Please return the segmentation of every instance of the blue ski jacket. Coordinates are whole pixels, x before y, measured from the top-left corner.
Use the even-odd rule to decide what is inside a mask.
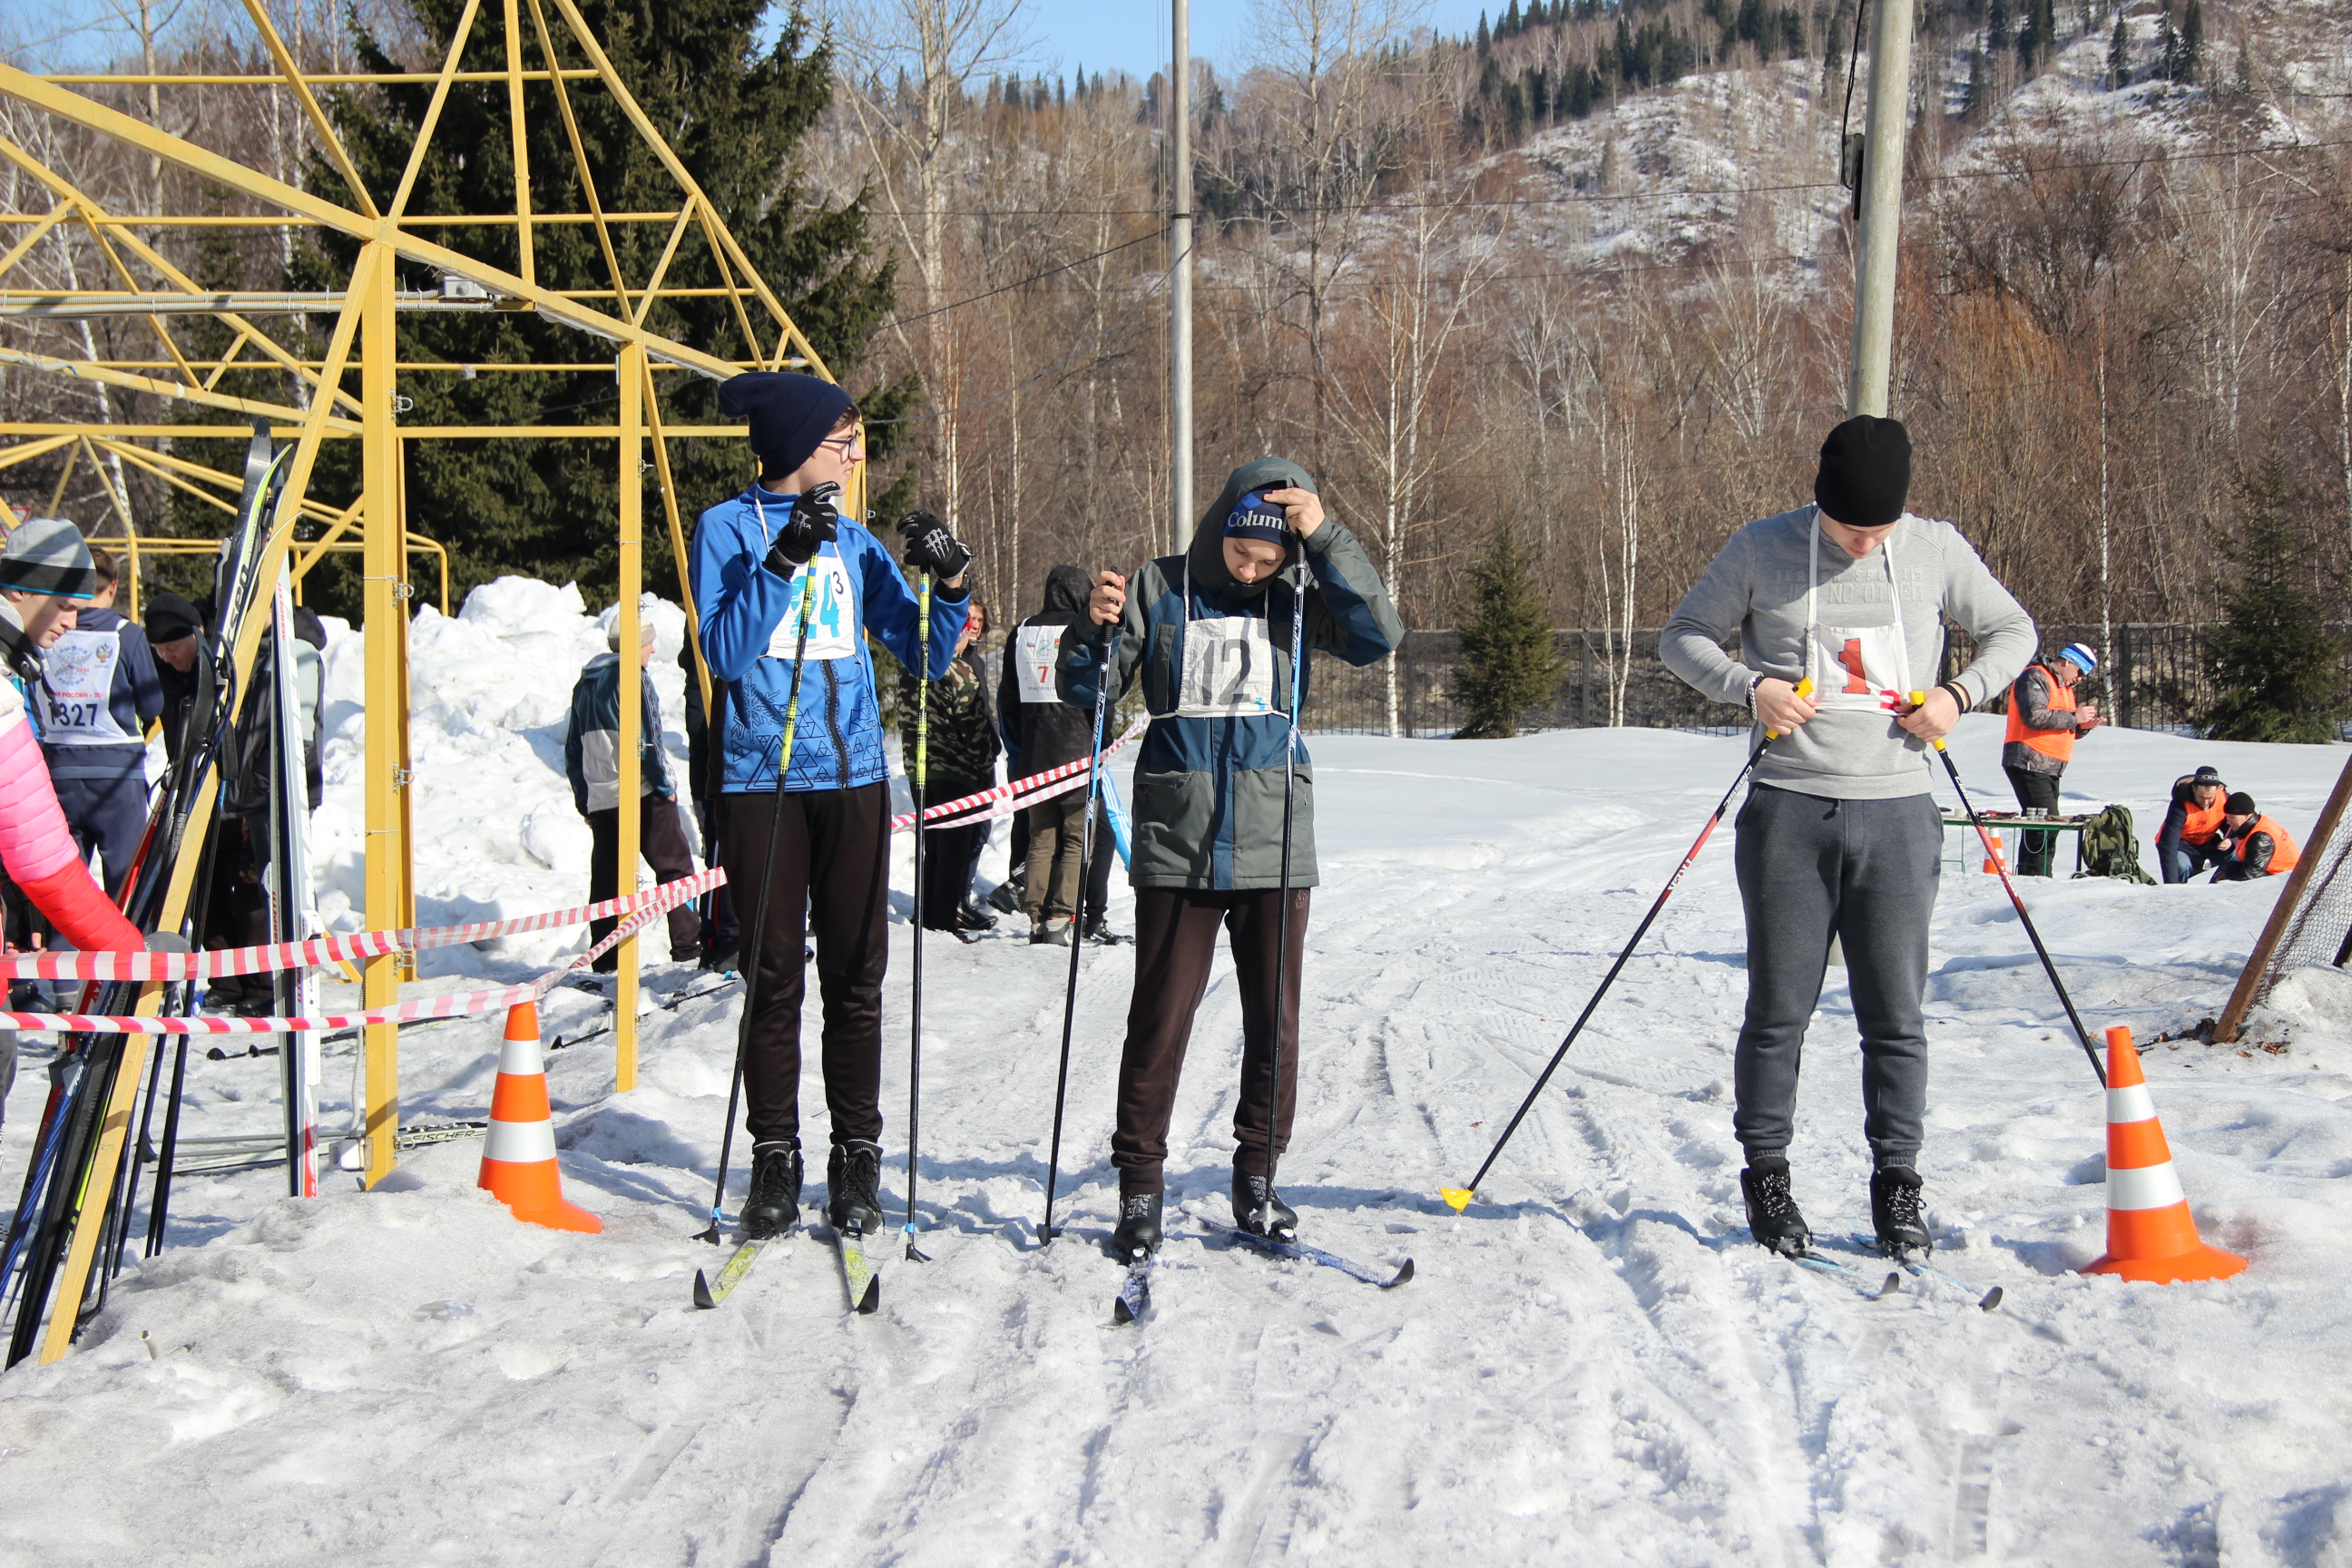
[[[908,669],[918,665],[918,596],[881,542],[861,524],[844,519],[835,539],[788,582],[763,565],[775,532],[787,523],[795,496],[772,494],[754,484],[738,497],[705,510],[697,524],[689,566],[704,653],[714,678],[726,683],[721,732],[722,794],[765,793],[775,788],[775,766],[791,695],[803,584],[814,580],[793,752],[785,788],[794,792],[862,787],[888,778],[888,762],[866,635],[871,634]],[[968,614],[968,598],[945,599],[935,587],[930,614],[929,678],[944,676]]]

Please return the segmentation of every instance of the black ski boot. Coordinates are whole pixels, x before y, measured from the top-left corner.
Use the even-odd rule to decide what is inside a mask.
[[[1005,916],[1020,912],[1026,882],[1025,868],[1014,868],[1004,881],[999,884],[987,897],[987,904]]]
[[[796,1139],[757,1142],[753,1149],[751,1178],[740,1217],[745,1239],[765,1239],[787,1234],[797,1225],[803,1176],[803,1152]]]
[[[1089,944],[1100,946],[1113,946],[1127,942],[1132,939],[1113,930],[1106,914],[1096,914],[1087,919],[1084,928],[1084,940]]]
[[[1111,1252],[1123,1263],[1157,1252],[1163,1237],[1161,1223],[1163,1194],[1126,1194],[1121,1201],[1121,1216],[1111,1240]]]
[[[1748,1219],[1753,1238],[1768,1249],[1792,1258],[1808,1256],[1811,1234],[1792,1195],[1789,1163],[1784,1157],[1773,1156],[1758,1160],[1740,1173]]]
[[[828,1162],[828,1220],[836,1230],[862,1235],[877,1235],[884,1224],[877,1192],[881,1152],[878,1145],[860,1139],[833,1146]]]
[[[1931,1253],[1932,1242],[1925,1223],[1921,1180],[1912,1168],[1889,1165],[1874,1172],[1871,1181],[1871,1206],[1878,1247],[1885,1257],[1902,1262],[1911,1252]]]
[[[1235,1227],[1245,1233],[1287,1243],[1297,1239],[1297,1215],[1272,1189],[1265,1176],[1247,1175],[1237,1170],[1234,1173],[1232,1196]]]

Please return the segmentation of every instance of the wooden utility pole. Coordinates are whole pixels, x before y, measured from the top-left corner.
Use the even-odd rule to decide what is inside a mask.
[[[1171,495],[1170,536],[1171,552],[1181,553],[1190,542],[1192,525],[1192,186],[1190,142],[1189,0],[1171,0],[1172,55],[1170,100],[1172,205],[1169,228],[1171,323]]]
[[[1870,36],[1870,72],[1848,414],[1888,416],[1891,349],[1897,269],[1913,24],[1913,0],[1874,0]]]

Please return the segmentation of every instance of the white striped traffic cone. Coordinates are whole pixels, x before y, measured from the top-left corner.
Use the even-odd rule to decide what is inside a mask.
[[[2115,1026],[2105,1032],[2109,1050],[2107,1071],[2107,1157],[2108,1217],[2106,1254],[2082,1272],[2113,1274],[2130,1280],[2162,1283],[2229,1278],[2247,1268],[2247,1260],[2203,1243],[2185,1198],[2127,1027]]]
[[[535,1002],[523,1002],[509,1009],[495,1087],[487,1141],[478,1184],[507,1203],[516,1218],[552,1228],[601,1234],[602,1220],[562,1197]]]

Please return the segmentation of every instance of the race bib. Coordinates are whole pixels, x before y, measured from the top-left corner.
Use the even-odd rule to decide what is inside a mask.
[[[1055,668],[1063,627],[1052,626],[1023,626],[1016,629],[1010,652],[1014,663],[1020,698],[1024,703],[1058,703],[1055,677]]]
[[[112,682],[121,654],[119,636],[110,631],[74,631],[63,635],[46,655],[39,700],[44,742],[56,747],[135,743],[117,721],[111,709]]]
[[[1195,620],[1185,623],[1183,660],[1177,715],[1191,718],[1225,718],[1274,712],[1275,658],[1265,620],[1244,616]]]
[[[1817,689],[1813,700],[1819,710],[1892,711],[1891,704],[1905,700],[1907,663],[1900,627],[1893,625],[1863,628],[1815,626],[1811,666]]]
[[[800,643],[800,613],[804,584],[813,573],[816,581],[810,606],[804,657],[810,660],[832,660],[852,657],[856,651],[855,604],[847,570],[838,556],[818,555],[793,577],[788,611],[772,633],[766,656],[791,660]]]

